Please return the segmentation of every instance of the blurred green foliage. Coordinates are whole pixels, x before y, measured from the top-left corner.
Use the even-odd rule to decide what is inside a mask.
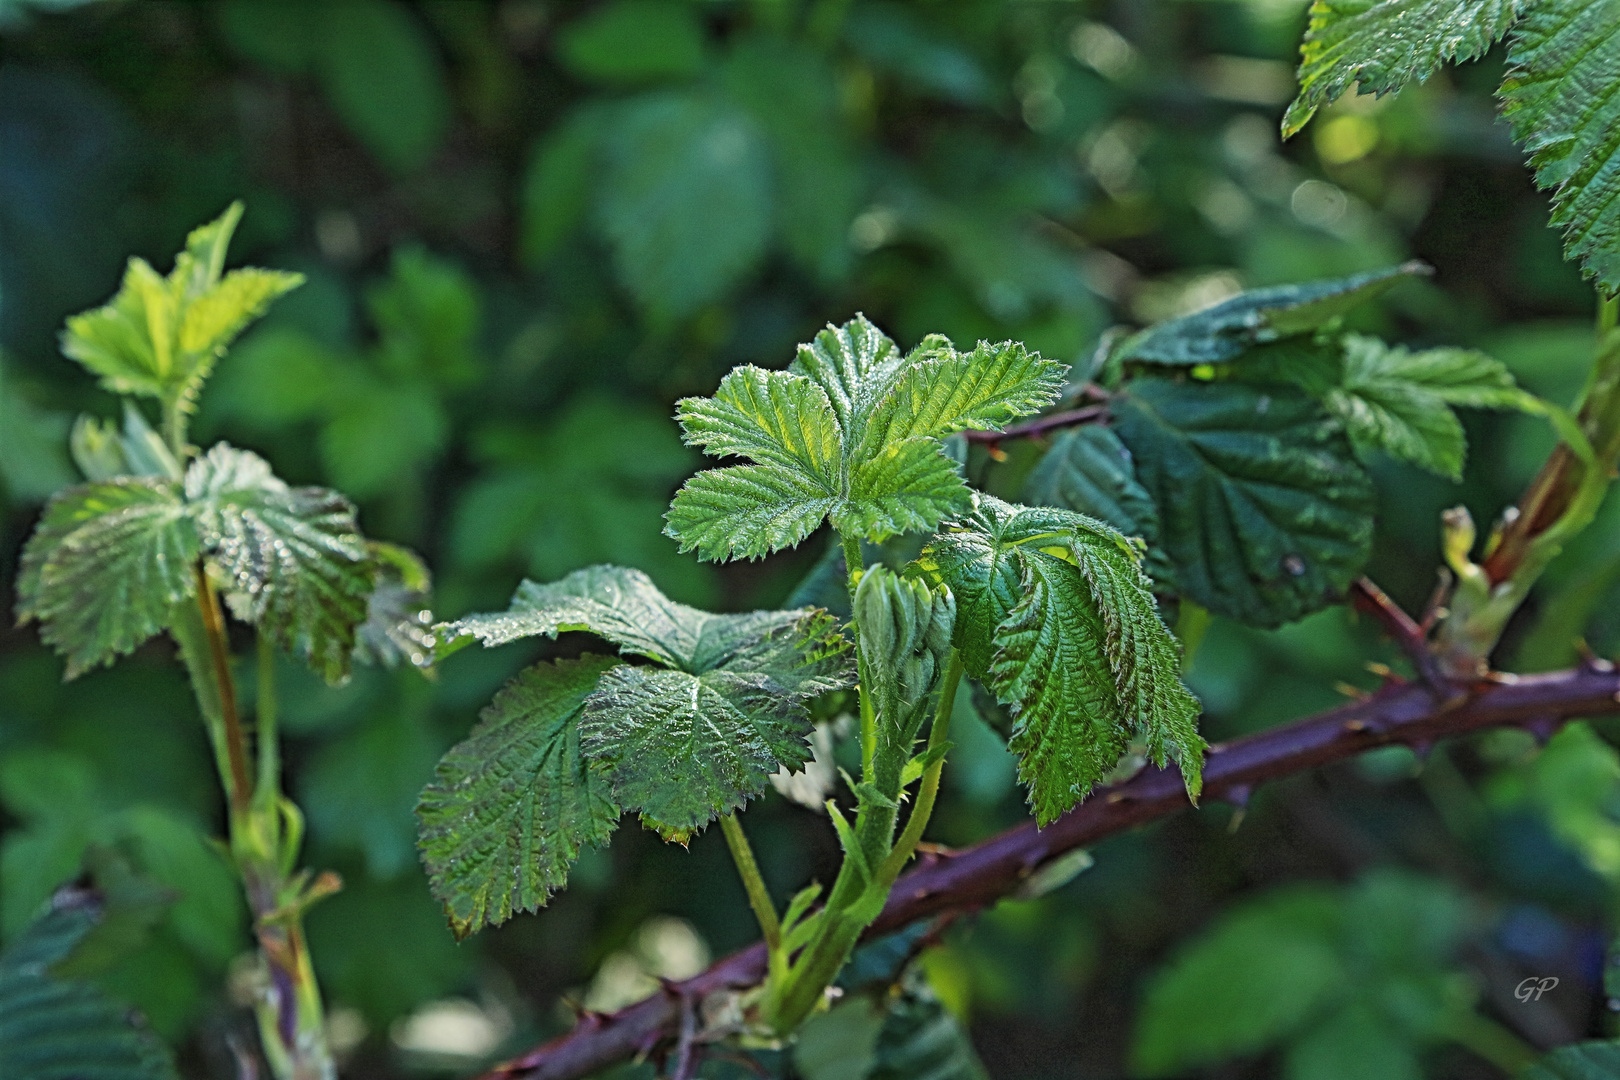
[[[1571,266],[1490,97],[1504,69],[1502,48],[1392,98],[1340,100],[1286,145],[1276,135],[1306,14],[1299,0],[1082,0],[1055,2],[392,0],[47,3],[0,4],[0,576],[9,594],[18,551],[46,494],[75,478],[64,447],[75,414],[111,415],[110,399],[57,353],[62,320],[111,294],[127,254],[167,258],[193,225],[242,197],[241,259],[308,278],[236,347],[203,402],[195,437],[252,447],[291,481],[329,483],[356,496],[368,534],[417,546],[435,569],[440,615],[500,605],[523,573],[545,581],[598,561],[643,567],[672,598],[732,610],[781,603],[820,548],[716,571],[658,534],[669,495],[697,464],[669,416],[676,397],[706,392],[736,362],[779,366],[824,323],[864,311],[908,348],[926,333],[1021,341],[1084,371],[1104,327],[1181,315],[1250,287],[1345,274],[1419,257],[1438,269],[1355,315],[1354,328],[1412,346],[1483,348],[1534,392],[1566,404],[1581,385],[1593,297]],[[1420,763],[1393,750],[1260,792],[1241,819],[1220,805],[1097,846],[1095,867],[1046,897],[1008,904],[951,933],[924,961],[934,996],[965,1023],[991,1076],[1110,1075],[1260,1051],[1217,1067],[1221,1076],[1339,1076],[1309,1062],[1388,1059],[1433,1076],[1495,1076],[1486,1060],[1390,1003],[1416,1001],[1433,1017],[1484,1016],[1538,1047],[1604,1033],[1600,972],[1620,831],[1619,732],[1594,723],[1540,750],[1516,732],[1471,739]],[[309,864],[341,871],[347,889],[311,912],[310,938],[357,1076],[467,1069],[571,1022],[557,996],[583,1000],[653,916],[678,916],[712,955],[746,944],[753,927],[718,836],[701,835],[686,853],[628,829],[609,853],[587,854],[551,908],[456,946],[416,864],[410,809],[438,754],[469,730],[476,710],[534,651],[460,653],[435,678],[365,670],[333,692],[290,663],[280,674],[290,787],[309,813]],[[247,943],[241,901],[207,839],[222,830],[205,742],[163,642],[70,685],[30,630],[0,630],[0,936],[12,942],[91,850],[111,845],[175,897],[142,946],[93,977],[179,1045],[186,1075],[231,1075],[227,1038],[247,1031],[223,986]],[[1334,608],[1268,633],[1217,620],[1189,667],[1211,740],[1261,729],[1342,700],[1335,686],[1371,687],[1366,661],[1398,662],[1371,627]],[[1470,455],[1460,485],[1381,459],[1372,576],[1413,611],[1433,587],[1439,508],[1461,502],[1488,522],[1535,471],[1554,436],[1533,417],[1465,414]],[[1620,513],[1611,506],[1552,570],[1502,647],[1528,669],[1569,663],[1579,633],[1605,656],[1620,648]],[[974,841],[1025,817],[1006,748],[964,710],[934,832],[947,844]],[[749,817],[767,880],[780,897],[837,864],[825,820],[771,798]],[[483,1039],[459,1057],[425,1052],[410,1017],[446,998],[465,999]],[[969,466],[993,492],[1015,498],[1036,459],[1033,446],[1006,444],[1004,461],[975,447]],[[1199,983],[1195,961],[1231,944],[1235,925],[1258,941]],[[1510,994],[1530,974],[1564,981],[1532,1009]],[[1394,915],[1351,916],[1381,889],[1406,889]],[[1265,955],[1288,944],[1310,957],[1266,982]],[[1304,903],[1321,925],[1284,933],[1285,910]],[[1212,1001],[1237,1019],[1204,1040]],[[892,1075],[866,1059],[839,1075]]]

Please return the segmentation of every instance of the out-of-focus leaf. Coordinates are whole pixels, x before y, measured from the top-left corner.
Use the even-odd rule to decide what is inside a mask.
[[[874,1047],[872,1064],[866,1080],[905,1080],[924,1076],[941,1080],[988,1080],[989,1073],[975,1051],[967,1033],[957,1019],[944,1008],[932,986],[918,971],[902,979],[898,993],[887,1002],[886,1017]]]
[[[1353,275],[1345,278],[1251,290],[1190,315],[1157,324],[1125,341],[1113,355],[1119,360],[1183,366],[1234,361],[1252,346],[1314,331],[1407,278],[1432,273],[1424,263],[1409,262],[1396,267]]]
[[[25,546],[17,582],[19,619],[40,621],[42,638],[68,658],[67,675],[71,678],[133,649],[167,626],[172,606],[194,594],[193,566],[200,551],[197,529],[172,482],[126,478],[67,489],[48,504],[38,528]]]
[[[431,39],[406,8],[390,0],[322,0],[315,38],[318,74],[329,100],[346,125],[388,168],[404,174],[425,164],[435,153],[449,123],[451,103],[443,69]]]
[[[1134,379],[1113,404],[1117,432],[1134,457],[1138,479],[1155,500],[1160,515],[1160,543],[1172,567],[1177,590],[1207,609],[1254,625],[1273,626],[1297,619],[1336,600],[1361,571],[1371,551],[1373,500],[1372,482],[1356,460],[1339,422],[1303,392],[1284,385],[1253,385],[1232,381],[1203,384],[1148,377]]]
[[[74,476],[62,449],[69,425],[67,416],[40,409],[19,393],[14,382],[0,364],[0,494],[15,503],[43,500],[74,481]]]
[[[621,662],[610,657],[588,656],[580,660],[537,664],[513,679],[483,711],[471,735],[446,754],[418,804],[421,852],[434,891],[459,938],[506,920],[518,912],[536,910],[566,882],[568,870],[585,844],[605,844],[621,815],[605,779],[580,752],[579,716],[586,698],[596,690],[601,676]]]
[[[1611,1080],[1620,1074],[1620,1043],[1591,1041],[1559,1048],[1544,1056],[1521,1075],[1521,1080]]]
[[[403,477],[431,460],[441,451],[448,436],[449,420],[438,394],[423,382],[383,380],[366,373],[357,378],[320,433],[318,449],[327,474],[338,488],[361,499],[384,495]]]
[[[1300,49],[1299,94],[1282,119],[1285,138],[1301,130],[1320,106],[1332,103],[1354,85],[1360,93],[1386,94],[1397,91],[1412,80],[1424,81],[1446,62],[1471,60],[1483,54],[1504,35],[1527,4],[1523,0],[1318,0],[1310,8],[1310,22]]]
[[[994,95],[994,85],[976,57],[966,48],[941,36],[913,9],[899,3],[863,4],[851,12],[844,33],[850,45],[876,66],[893,73],[911,88],[963,106],[985,105]]]
[[[766,143],[756,124],[745,113],[719,99],[700,92],[666,92],[639,98],[614,111],[614,126],[605,134],[604,167],[595,202],[600,226],[612,246],[619,278],[639,305],[656,321],[668,322],[684,318],[719,297],[755,268],[766,248],[772,217],[771,168]]]
[[[372,567],[350,503],[337,493],[318,488],[291,488],[273,475],[267,463],[256,455],[220,443],[189,467],[185,482],[187,498],[195,515],[203,549],[227,585],[226,600],[237,618],[256,624],[283,648],[305,659],[330,682],[341,682],[348,674],[356,627],[367,618],[367,602],[374,585]]]
[[[299,797],[312,826],[326,842],[357,850],[363,855],[369,875],[380,880],[396,878],[414,862],[414,826],[412,811],[417,794],[443,746],[428,728],[422,712],[411,700],[396,700],[391,708],[379,709],[358,728],[324,745],[312,760],[304,777]]]
[[[1290,1080],[1422,1080],[1425,1074],[1412,1040],[1387,1018],[1365,1006],[1354,1006],[1340,1012],[1293,1044],[1287,1053],[1285,1066]]]
[[[85,983],[54,977],[52,970],[96,925],[103,916],[96,898],[79,890],[59,893],[59,904],[0,955],[0,1074],[11,1080],[168,1080],[177,1076],[171,1056],[158,1042],[132,1022],[127,1010]]]
[[[482,367],[477,345],[482,319],[481,302],[473,281],[463,269],[414,245],[394,251],[389,276],[366,291],[366,306],[380,336],[378,357],[382,367],[392,375],[425,377],[438,384],[453,387],[464,386],[476,378]]]
[[[532,263],[544,261],[585,221],[595,180],[604,127],[611,123],[610,109],[599,102],[586,102],[562,122],[547,130],[535,145],[524,178],[522,193],[522,249],[525,258]]]
[[[1620,290],[1620,98],[1613,89],[1620,76],[1620,3],[1615,0],[1547,0],[1530,5],[1511,35],[1510,70],[1502,88],[1503,111],[1529,155],[1539,187],[1553,190],[1552,224],[1564,230],[1566,255],[1580,260],[1584,271],[1610,295]],[[1493,0],[1492,6],[1505,6],[1504,0]]]
[[[720,75],[727,91],[764,129],[775,165],[777,228],[789,253],[807,269],[827,281],[843,277],[853,260],[848,228],[859,210],[866,180],[843,128],[834,73],[821,54],[777,36],[756,35],[744,37],[733,45]]]
[[[1166,1076],[1262,1049],[1300,1030],[1315,1012],[1345,992],[1348,975],[1334,945],[1340,916],[1334,895],[1314,886],[1294,886],[1229,912],[1152,979],[1142,1007],[1132,1053],[1133,1071],[1142,1076]]]
[[[696,75],[703,63],[703,31],[696,9],[685,3],[668,3],[661,0],[609,0],[570,22],[558,36],[558,56],[568,69],[583,79],[610,84],[636,84]]]

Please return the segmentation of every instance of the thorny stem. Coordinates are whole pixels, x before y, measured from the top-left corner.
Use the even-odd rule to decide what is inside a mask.
[[[724,835],[772,959],[773,968],[780,964],[785,970],[786,958],[783,954],[780,923],[743,826],[734,813],[721,815],[720,821]]]
[[[1037,437],[1051,430],[1097,422],[1107,415],[1107,406],[1103,404],[1095,404],[1055,413],[1009,427],[1001,431],[970,429],[961,433],[968,442],[995,444],[1007,439]]]

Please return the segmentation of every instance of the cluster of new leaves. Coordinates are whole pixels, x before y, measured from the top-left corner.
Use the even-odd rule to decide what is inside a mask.
[[[182,476],[113,475],[68,489],[51,500],[23,552],[18,582],[20,620],[39,620],[42,638],[67,657],[69,678],[132,650],[173,623],[176,605],[193,601],[204,573],[222,590],[233,613],[307,661],[330,682],[346,678],[358,626],[366,621],[377,570],[348,501],[324,488],[289,488],[258,455],[221,443],[191,463]]]
[[[1159,584],[1215,612],[1256,625],[1272,626],[1301,617],[1340,598],[1371,554],[1373,488],[1359,456],[1378,450],[1452,479],[1460,478],[1467,444],[1453,406],[1515,408],[1548,413],[1549,408],[1520,389],[1500,362],[1470,349],[1437,349],[1416,353],[1336,329],[1340,316],[1426,266],[1409,264],[1349,278],[1246,292],[1201,312],[1154,326],[1121,342],[1109,356],[1112,427],[1092,426],[1060,436],[1032,473],[1024,494],[1027,501],[1070,508],[1100,519],[1149,544],[1148,569]]]
[[[70,318],[61,338],[62,350],[101,378],[104,387],[116,393],[155,397],[189,412],[202,385],[227,347],[272,301],[303,282],[300,274],[246,267],[224,273],[227,246],[242,214],[242,205],[236,202],[218,219],[191,232],[169,275],[163,277],[141,258],[130,258],[120,290],[106,306]]]
[[[1148,755],[1158,764],[1175,757],[1193,798],[1199,793],[1204,742],[1197,732],[1198,703],[1179,680],[1179,649],[1159,617],[1149,582],[1140,569],[1141,547],[1100,521],[1061,509],[1021,507],[979,494],[968,512],[947,524],[918,559],[913,572],[951,588],[958,606],[954,637],[969,674],[982,680],[1015,714],[1010,746],[1020,759],[1020,778],[1028,787],[1038,824],[1047,824],[1077,803],[1123,757],[1133,734],[1145,740]]]
[[[604,843],[623,810],[638,811],[644,823],[668,839],[683,842],[718,815],[733,812],[765,789],[778,769],[800,769],[810,757],[808,699],[850,684],[848,648],[831,617],[812,609],[715,615],[670,601],[638,570],[593,566],[546,585],[524,582],[506,612],[472,616],[440,627],[444,654],[475,638],[487,646],[568,631],[590,632],[646,664],[590,654],[576,661],[541,662],[520,674],[494,699],[467,740],[448,751],[420,802],[421,848],[433,887],[459,936],[540,906],[560,886],[583,845]]]
[[[1410,81],[1427,79],[1442,63],[1477,58],[1505,35],[1509,36],[1509,71],[1501,90],[1504,112],[1530,156],[1538,184],[1554,191],[1553,223],[1564,228],[1567,251],[1611,294],[1620,289],[1620,99],[1612,90],[1620,76],[1620,3],[1615,0],[1315,0],[1301,52],[1300,92],[1283,121],[1285,136],[1299,131],[1321,105],[1328,104],[1353,87],[1380,94],[1396,91]]]
[[[995,428],[1055,401],[1065,369],[1011,341],[961,352],[936,334],[907,354],[862,316],[839,328],[829,327],[803,347],[787,372],[740,366],[726,377],[713,397],[682,399],[677,414],[688,442],[713,455],[747,458],[753,463],[709,470],[690,479],[677,494],[668,515],[666,533],[707,560],[755,558],[798,544],[827,519],[843,534],[880,541],[896,534],[931,530],[966,503],[968,488],[940,442],[942,436],[968,428]]]

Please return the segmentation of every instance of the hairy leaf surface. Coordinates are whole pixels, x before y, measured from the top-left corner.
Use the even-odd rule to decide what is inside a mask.
[[[1399,266],[1328,280],[1250,290],[1196,313],[1157,324],[1124,342],[1116,353],[1118,360],[1187,366],[1233,361],[1253,346],[1315,331],[1334,319],[1377,296],[1405,278],[1433,272],[1422,262],[1409,262]]]
[[[1310,9],[1310,21],[1301,48],[1298,95],[1283,117],[1284,138],[1300,131],[1321,106],[1329,104],[1356,85],[1361,93],[1387,94],[1398,90],[1411,80],[1424,81],[1445,62],[1476,59],[1501,39],[1527,4],[1525,0],[1315,0]]]
[[[967,427],[997,427],[1056,399],[1064,368],[1009,342],[960,352],[936,334],[907,356],[863,316],[840,328],[829,327],[804,347],[786,373],[744,366],[729,374],[713,398],[682,400],[678,414],[688,442],[716,455],[745,457],[756,463],[712,470],[695,476],[675,495],[665,532],[705,559],[755,558],[799,543],[828,516],[841,532],[879,541],[901,533],[930,530],[964,503],[967,491],[956,464],[943,453],[940,437]]]
[[[347,677],[357,627],[366,620],[376,572],[355,522],[354,506],[337,493],[321,488],[291,488],[273,475],[268,464],[255,454],[220,443],[189,467],[185,480],[186,495],[196,519],[203,548],[227,584],[226,599],[235,617],[256,624],[282,647],[304,658],[331,683]]]
[[[470,735],[446,754],[418,803],[421,851],[435,897],[442,902],[457,937],[464,937],[487,925],[503,922],[516,912],[535,910],[566,883],[569,868],[585,844],[604,844],[621,816],[605,778],[592,768],[580,748],[579,714],[604,673],[622,664],[614,658],[587,656],[579,660],[537,664],[519,674],[487,705]]]
[[[1538,185],[1553,191],[1552,224],[1563,229],[1566,250],[1610,295],[1620,290],[1620,95],[1615,89],[1620,83],[1620,0],[1543,0],[1531,6],[1514,29],[1508,59],[1512,66],[1502,88],[1503,111],[1530,157]]]
[[[1340,597],[1370,556],[1374,491],[1338,421],[1301,390],[1280,384],[1252,385],[1236,381],[1199,384],[1159,378],[1138,378],[1114,402],[1117,432],[1135,457],[1138,478],[1157,503],[1161,522],[1160,543],[1174,569],[1178,591],[1208,609],[1254,625],[1273,626],[1305,616]]]
[[[1002,702],[1013,706],[1015,722],[1009,746],[1020,756],[1020,778],[1029,788],[1038,823],[1045,825],[1075,804],[1118,762],[1134,733],[1143,736],[1156,763],[1177,759],[1191,795],[1199,791],[1204,742],[1197,732],[1198,703],[1180,683],[1178,647],[1160,619],[1135,546],[1104,523],[1062,509],[1021,507],[979,494],[972,512],[948,524],[917,560],[918,573],[950,586],[958,602],[955,639],[970,673],[984,680]]]
[[[194,595],[194,565],[199,553],[198,532],[173,484],[163,480],[127,477],[71,488],[52,499],[23,551],[18,580],[18,614],[21,621],[40,620],[42,638],[67,658],[68,679],[131,650],[166,627],[173,605]]]
[[[1132,455],[1111,429],[1096,423],[1060,432],[1024,484],[1023,497],[1028,504],[1061,507],[1101,520],[1126,535],[1140,537],[1150,546],[1150,568],[1159,527],[1158,511],[1150,495],[1136,479]]]

